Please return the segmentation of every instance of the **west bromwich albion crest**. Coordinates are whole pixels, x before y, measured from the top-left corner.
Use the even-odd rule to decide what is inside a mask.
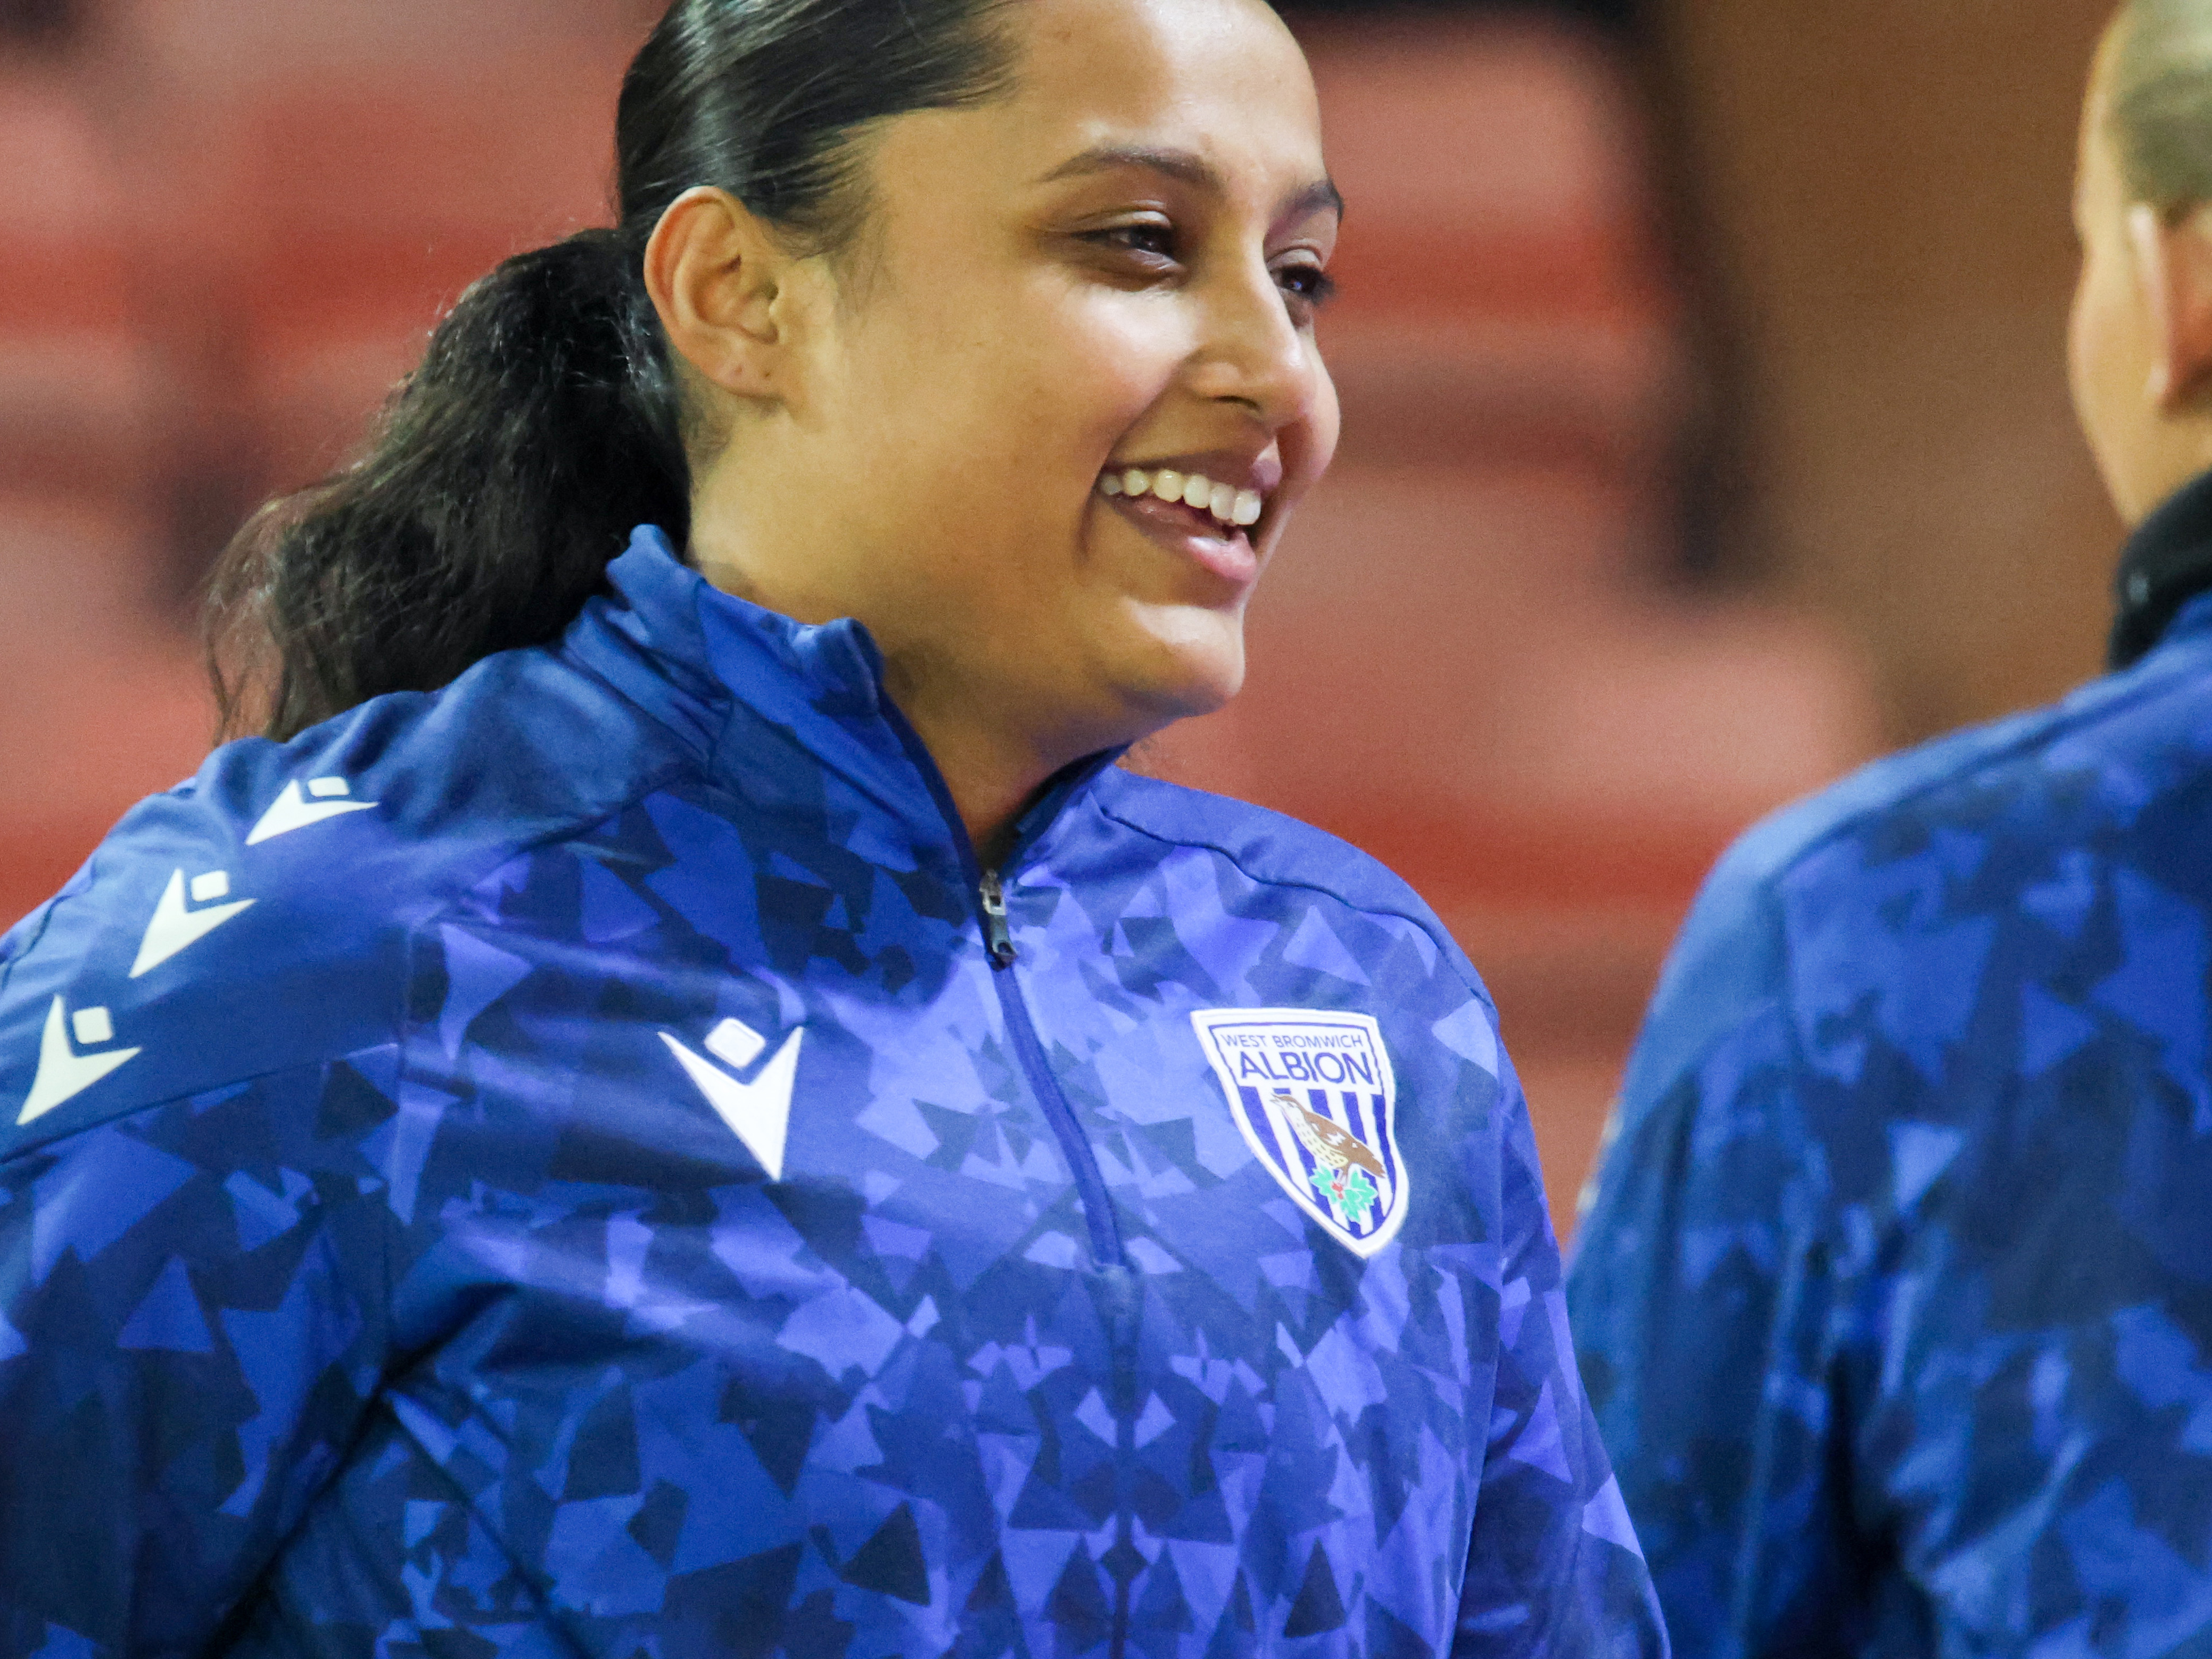
[[[1232,1115],[1248,1144],[1299,1207],[1361,1257],[1373,1256],[1395,1236],[1406,1213],[1411,1189],[1395,1136],[1394,1073],[1376,1019],[1366,1015],[1286,1009],[1214,1010],[1193,1012],[1193,1024],[1228,1097]]]

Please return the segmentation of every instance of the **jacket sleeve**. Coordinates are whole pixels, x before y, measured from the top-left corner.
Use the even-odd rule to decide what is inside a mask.
[[[379,1380],[385,1343],[386,1217],[380,1175],[361,1147],[392,1109],[380,1051],[143,1109],[41,1141],[0,1130],[0,1655],[183,1655],[204,1651],[253,1584],[352,1437]]]
[[[1807,1148],[1785,1019],[1773,1001],[1751,996],[1694,1062],[1641,1095],[1636,1062],[1577,1243],[1569,1292],[1583,1369],[1679,1654],[1693,1656],[1832,1651],[1850,1577],[1833,1472],[1841,1465],[1839,1425],[1832,1422],[1833,1288],[1818,1246],[1823,1165]],[[1672,1042],[1663,994],[1644,1047]]]
[[[1679,1653],[1692,1657],[1832,1650],[1856,1644],[1845,1626],[1856,1574],[1847,1498],[1836,1477],[1847,1468],[1848,1425],[1838,1420],[1838,1264],[1831,1254],[1833,1166],[1820,1141],[1793,1006],[1784,915],[1771,877],[1778,860],[1754,831],[1716,869],[1669,958],[1630,1066],[1575,1249],[1568,1288],[1584,1375]]]
[[[1549,1218],[1537,1152],[1524,1099],[1509,1062],[1503,1062],[1502,1259],[1498,1359],[1486,1455],[1478,1492],[1468,1571],[1451,1651],[1455,1659],[1568,1654],[1664,1659],[1669,1645],[1644,1559],[1583,1390],[1570,1332],[1560,1255]]]

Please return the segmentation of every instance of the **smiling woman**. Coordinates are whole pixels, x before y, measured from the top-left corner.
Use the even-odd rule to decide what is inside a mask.
[[[621,223],[508,262],[462,298],[356,464],[247,526],[216,593],[216,661],[230,716],[264,726],[127,817],[82,877],[0,949],[0,1653],[577,1652],[629,1655],[1664,1653],[1649,1583],[1577,1381],[1527,1111],[1480,981],[1420,900],[1370,860],[1298,823],[1119,770],[1128,744],[1237,690],[1246,604],[1338,433],[1313,326],[1340,216],[1300,53],[1261,0],[678,0],[633,65],[620,106]]]
[[[806,623],[859,617],[885,657],[885,686],[931,750],[978,845],[990,848],[1044,780],[1064,764],[1220,706],[1242,683],[1244,605],[1293,508],[1326,466],[1336,442],[1335,401],[1311,333],[1340,210],[1323,166],[1316,103],[1297,46],[1260,6],[1241,3],[1166,6],[1066,0],[1054,6],[976,9],[977,40],[1018,50],[1018,72],[1000,95],[890,121],[866,147],[867,220],[839,254],[813,252],[720,187],[694,186],[660,216],[644,251],[644,277],[672,345],[694,424],[692,557],[714,585]]]

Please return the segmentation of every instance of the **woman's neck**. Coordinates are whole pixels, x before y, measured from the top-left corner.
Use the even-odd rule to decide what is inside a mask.
[[[886,690],[935,763],[981,867],[995,870],[1010,854],[1017,822],[1052,776],[1068,762],[1044,753],[992,722],[982,720],[962,700],[938,694],[927,680],[918,682],[895,661],[886,665]]]
[[[978,682],[977,665],[943,637],[949,623],[924,604],[866,592],[867,562],[804,556],[803,538],[763,538],[757,525],[740,538],[735,513],[706,511],[703,497],[696,502],[690,555],[708,581],[725,591],[805,624],[854,616],[867,627],[884,658],[884,689],[915,731],[936,764],[982,866],[994,869],[1011,849],[1014,824],[1050,779],[1070,763],[1115,743],[1080,720],[1042,720],[1038,698]]]

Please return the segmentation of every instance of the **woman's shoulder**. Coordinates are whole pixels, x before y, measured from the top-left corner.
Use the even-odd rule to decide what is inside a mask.
[[[1103,776],[1095,797],[1100,811],[1124,827],[1164,844],[1210,850],[1255,884],[1411,927],[1431,942],[1440,961],[1449,963],[1483,1003],[1491,1000],[1480,976],[1445,926],[1413,886],[1378,859],[1325,830],[1268,808],[1117,769]]]
[[[251,738],[219,748],[192,779],[131,809],[64,890],[0,940],[0,1156],[41,1124],[40,1139],[143,1106],[389,1043],[402,1006],[410,939],[521,850],[580,834],[682,772],[691,758],[678,738],[547,653],[520,652],[489,660],[441,693],[380,697],[283,744]]]

